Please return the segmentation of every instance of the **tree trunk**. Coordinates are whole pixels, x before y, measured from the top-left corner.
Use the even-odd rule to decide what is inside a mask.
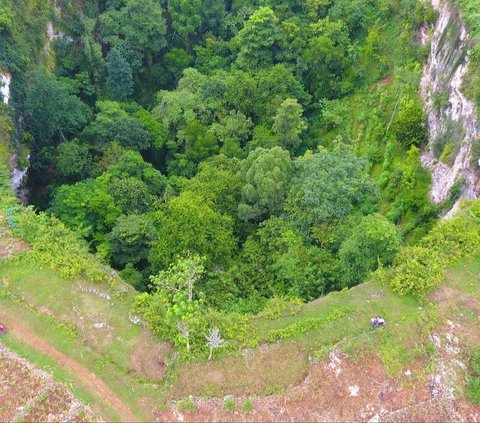
[[[212,358],[213,352],[213,348],[214,347],[210,346],[210,353],[208,358],[209,362]]]

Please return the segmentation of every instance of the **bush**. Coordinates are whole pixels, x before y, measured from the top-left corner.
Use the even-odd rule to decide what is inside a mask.
[[[178,410],[183,411],[194,412],[196,408],[196,405],[194,401],[191,397],[188,397],[177,402],[177,406]]]
[[[61,275],[67,278],[86,277],[93,282],[105,281],[109,278],[106,270],[99,261],[95,260],[90,253],[86,242],[81,239],[79,235],[69,229],[59,220],[44,213],[36,214],[31,207],[15,209],[11,208],[7,209],[7,221],[10,227],[24,240],[32,246],[32,250],[28,255],[39,263],[60,271]]]
[[[459,259],[480,254],[480,201],[475,201],[464,206],[452,219],[439,222],[421,242],[418,246],[409,246],[402,249],[395,259],[391,285],[392,289],[396,292],[403,295],[412,295],[418,298],[425,298],[428,293],[439,285],[443,277],[444,268]]]
[[[426,122],[426,116],[422,107],[414,101],[405,98],[402,102],[402,106],[392,126],[393,131],[398,141],[408,147],[414,145],[418,145],[424,142],[428,139],[428,130]]]
[[[419,246],[413,247],[406,247],[402,249],[396,258],[391,285],[392,289],[399,294],[404,295],[411,295],[420,298],[425,298],[429,292],[439,285],[443,277],[443,268],[439,262],[439,257],[430,250]]]
[[[259,315],[260,317],[268,319],[276,319],[280,317],[291,316],[297,315],[299,312],[303,303],[300,299],[296,298],[286,297],[273,297],[267,301],[263,310]]]
[[[251,399],[246,399],[243,404],[242,409],[243,407],[243,413],[246,414],[250,413],[251,412],[253,408],[253,404]]]
[[[307,318],[299,320],[284,328],[270,331],[265,339],[269,342],[275,342],[279,340],[291,338],[304,334],[312,330],[319,328],[343,317],[352,311],[352,309],[345,306],[339,306],[341,307],[336,307],[324,318]]]

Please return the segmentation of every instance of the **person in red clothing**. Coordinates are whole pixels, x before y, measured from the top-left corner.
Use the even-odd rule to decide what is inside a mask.
[[[4,326],[0,324],[0,336],[6,333],[6,330]]]

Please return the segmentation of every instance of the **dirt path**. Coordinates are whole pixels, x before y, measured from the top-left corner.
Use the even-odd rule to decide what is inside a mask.
[[[59,351],[42,338],[21,323],[11,318],[0,307],[0,320],[7,328],[9,332],[7,336],[12,336],[24,343],[41,351],[49,356],[79,378],[88,390],[93,394],[109,404],[117,413],[123,422],[136,422],[140,421],[130,410],[120,398],[114,394],[108,386],[94,374],[74,360]]]

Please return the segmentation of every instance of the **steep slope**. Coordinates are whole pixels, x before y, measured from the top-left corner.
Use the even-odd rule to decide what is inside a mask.
[[[447,199],[453,186],[457,183],[461,188],[461,197],[472,199],[477,198],[480,192],[480,180],[473,163],[472,147],[479,139],[478,121],[474,103],[463,95],[462,88],[468,70],[470,50],[471,46],[467,29],[457,9],[448,0],[433,0],[432,3],[439,16],[430,39],[430,54],[421,79],[421,93],[425,101],[430,135],[430,141],[422,156],[422,163],[432,171],[431,199],[435,203],[441,203]],[[450,217],[459,204],[459,199],[446,216]]]

